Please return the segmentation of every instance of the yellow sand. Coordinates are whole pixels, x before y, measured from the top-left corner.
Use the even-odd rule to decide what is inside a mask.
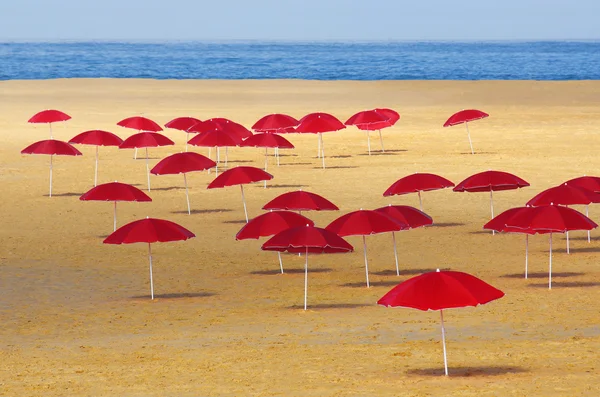
[[[285,275],[278,274],[277,255],[259,250],[263,240],[234,241],[244,218],[239,188],[206,190],[215,173],[195,173],[188,176],[193,215],[187,216],[182,176],[152,176],[152,203],[121,203],[118,207],[118,225],[147,216],[169,219],[189,228],[197,237],[189,241],[153,245],[156,300],[150,301],[146,245],[104,246],[101,239],[112,231],[112,204],[78,201],[93,183],[93,147],[80,146],[83,157],[54,157],[54,197],[47,197],[49,157],[21,155],[19,151],[34,141],[49,138],[48,126],[27,124],[28,117],[47,107],[67,111],[74,119],[54,126],[55,138],[66,140],[87,129],[105,129],[126,137],[133,132],[116,126],[117,121],[133,115],[145,115],[163,124],[176,116],[227,117],[249,126],[266,113],[283,112],[299,117],[314,111],[330,112],[343,120],[365,108],[390,107],[403,114],[397,126],[383,131],[386,153],[366,156],[366,133],[351,128],[324,136],[327,170],[319,169],[316,135],[290,136],[297,149],[285,153],[279,168],[270,157],[269,170],[276,176],[267,190],[260,185],[246,187],[249,216],[261,214],[261,206],[276,195],[300,188],[323,195],[341,207],[340,213],[307,213],[320,227],[346,212],[394,203],[419,206],[416,194],[384,198],[381,193],[398,178],[414,172],[435,172],[457,183],[473,173],[491,169],[513,172],[531,183],[531,188],[495,193],[495,213],[523,204],[534,194],[576,176],[599,174],[600,82],[364,82],[75,80],[0,82],[0,184],[2,191],[0,273],[0,394],[10,396],[599,396],[600,238],[595,230],[589,244],[583,232],[571,233],[571,255],[566,255],[564,236],[554,236],[554,289],[547,290],[548,236],[530,237],[530,279],[523,279],[525,243],[522,235],[492,235],[481,228],[491,215],[487,193],[453,193],[450,189],[423,193],[424,208],[439,226],[399,233],[397,238],[402,276],[395,276],[391,235],[367,237],[372,288],[366,289],[361,237],[347,238],[357,249],[352,254],[309,257],[309,311],[303,312],[303,257],[284,255]],[[506,292],[505,298],[479,307],[445,311],[450,377],[444,378],[439,313],[377,306],[375,302],[398,282],[437,267],[470,272]],[[146,186],[144,160],[134,161],[130,150],[100,148],[100,182],[116,180]],[[471,155],[464,126],[441,128],[448,115],[463,108],[479,108],[492,115],[470,125],[476,155]],[[260,149],[230,149],[230,165],[264,165]],[[185,133],[168,130],[177,146],[150,150],[151,166],[164,156],[184,149]],[[592,205],[589,216],[598,221],[600,211]],[[377,133],[372,134],[373,151],[380,148]]]

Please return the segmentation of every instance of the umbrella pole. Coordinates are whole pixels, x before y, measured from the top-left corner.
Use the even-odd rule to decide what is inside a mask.
[[[569,233],[570,232],[566,231],[566,238],[567,250],[567,254],[570,254],[570,246],[569,237]]]
[[[188,215],[191,215],[190,203],[189,199],[188,186],[187,182],[186,173],[183,173],[184,179],[185,188],[186,192],[186,198],[188,210]]]
[[[423,211],[423,208],[421,195],[421,191],[419,189],[418,194],[419,200],[420,210]]]
[[[367,252],[366,239],[364,235],[363,236],[363,242],[364,256],[365,264],[366,280],[367,288],[369,288],[370,287],[368,269],[368,263]]]
[[[151,299],[154,299],[153,277],[152,266],[152,260],[151,245],[152,244],[148,243],[149,264],[150,281],[151,293]]]
[[[216,149],[217,156],[216,157],[216,176],[218,176],[218,171],[219,159],[219,155],[218,146]]]
[[[493,190],[490,190],[490,202],[491,214],[492,220],[494,217],[493,200]],[[492,230],[493,235],[496,233],[494,232],[496,231]]]
[[[228,148],[226,145],[225,150],[225,166],[229,165],[228,164]]]
[[[529,278],[528,277],[528,234],[526,234],[526,253],[525,270],[525,279]]]
[[[370,131],[368,130],[366,130],[366,132],[368,140],[368,152],[369,156],[371,155],[371,151],[370,136]]]
[[[137,160],[137,156],[138,148],[136,147],[134,151],[134,160]]]
[[[279,149],[277,146],[275,149],[275,153],[277,161],[277,165],[279,168],[280,164]]]
[[[397,276],[400,276],[399,272],[399,268],[397,252],[397,248],[396,243],[395,234],[392,230],[392,236],[394,248],[395,262],[396,266]]]
[[[305,256],[305,280],[304,299],[304,310],[307,310],[307,298],[308,278],[308,247],[306,247]]]
[[[150,178],[149,165],[148,160],[149,162],[148,155],[148,149],[146,146],[146,162],[147,174],[148,192],[150,192]]]
[[[281,254],[282,253],[278,252],[278,256],[280,267],[280,268],[282,275],[284,272],[282,262]]]
[[[551,289],[551,285],[552,267],[552,233],[550,233],[549,242],[550,246],[549,251],[549,289]]]
[[[589,205],[586,205],[586,217],[590,218],[589,217]],[[591,240],[590,235],[590,230],[587,231],[588,242],[589,244]]]
[[[53,139],[53,135],[51,122],[50,124],[49,122],[50,134],[50,139]]]
[[[186,135],[186,143],[185,150],[187,153],[188,149],[189,133],[190,132],[187,132]]]
[[[443,316],[443,310],[440,309],[441,321],[442,336],[443,348],[444,359],[445,375],[448,376],[448,371],[447,356],[446,347],[445,330]]]
[[[54,156],[50,155],[50,175],[49,192],[49,197],[53,196],[52,195],[52,185],[53,167],[53,157]]]
[[[265,166],[264,170],[267,171],[268,161],[268,148],[265,147]],[[267,181],[265,178],[264,183],[264,188],[268,187],[267,186]]]
[[[114,211],[113,222],[113,231],[116,231],[117,219],[117,201],[114,201],[114,208],[113,213]]]
[[[244,193],[243,186],[244,185],[240,184],[241,192],[243,203],[245,215],[246,223],[248,223],[248,217],[246,203]]]
[[[322,136],[322,134],[320,134],[321,146],[321,151],[322,157],[321,155],[322,161],[322,168],[325,169],[325,162],[324,158],[325,158],[324,148],[324,144]]]
[[[468,135],[469,142],[471,150],[471,153],[474,154],[471,138],[470,133],[468,127],[468,122],[465,122],[466,127]]]
[[[94,187],[98,186],[97,185],[98,166],[98,156],[99,148],[100,147],[96,146],[96,150],[95,165],[95,172]]]
[[[381,128],[380,130],[379,128],[379,133],[380,141],[383,154],[385,152],[384,147],[382,136]]]
[[[318,152],[317,157],[318,159],[321,155],[321,143],[320,134],[318,134]]]

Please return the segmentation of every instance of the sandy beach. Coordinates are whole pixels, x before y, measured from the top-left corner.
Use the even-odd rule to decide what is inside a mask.
[[[49,157],[19,154],[29,144],[49,137],[48,125],[27,124],[28,117],[48,107],[69,113],[73,119],[53,126],[54,138],[68,140],[84,130],[105,129],[125,138],[134,132],[115,125],[120,119],[139,114],[163,124],[178,116],[227,117],[248,127],[265,114],[283,112],[298,118],[315,111],[329,112],[344,121],[359,110],[381,107],[396,109],[402,117],[394,127],[382,131],[386,150],[382,155],[377,134],[372,132],[373,155],[368,156],[366,134],[354,128],[323,135],[328,169],[320,170],[316,135],[289,135],[296,149],[282,152],[280,168],[271,156],[268,170],[275,176],[266,189],[259,184],[246,187],[249,216],[257,216],[265,203],[281,193],[301,188],[322,195],[341,207],[339,212],[305,213],[321,228],[343,213],[395,204],[418,206],[417,195],[382,197],[383,192],[398,178],[416,172],[437,173],[457,183],[472,174],[491,169],[513,172],[532,186],[494,194],[495,213],[521,205],[542,190],[581,175],[600,175],[600,81],[543,82],[531,81],[391,81],[371,82],[278,80],[264,81],[171,81],[96,79],[0,82],[0,181],[2,186],[0,276],[0,396],[596,396],[600,395],[600,231],[594,230],[589,244],[585,232],[571,232],[571,254],[567,255],[564,235],[554,235],[553,290],[547,290],[548,236],[530,237],[530,279],[523,279],[525,239],[522,235],[491,234],[481,228],[491,217],[488,193],[454,193],[449,189],[423,193],[424,211],[433,217],[435,226],[397,233],[401,275],[396,277],[391,235],[368,236],[371,288],[365,288],[362,238],[348,237],[355,253],[310,257],[308,311],[302,310],[304,258],[284,254],[285,275],[280,274],[276,254],[259,250],[263,240],[234,241],[245,221],[239,187],[206,190],[215,173],[198,172],[188,175],[192,215],[187,215],[182,176],[152,176],[152,203],[119,203],[118,225],[148,216],[176,221],[197,235],[189,241],[153,245],[156,300],[150,299],[146,245],[104,245],[101,240],[112,231],[112,203],[79,201],[79,196],[94,185],[94,147],[78,145],[84,156],[54,158],[53,197],[48,197]],[[445,311],[450,376],[444,378],[439,313],[378,306],[375,301],[404,279],[438,268],[469,272],[507,293],[504,298],[479,307]],[[100,148],[99,182],[121,181],[145,188],[145,160],[133,160],[131,150]],[[469,125],[476,155],[471,155],[464,126],[441,128],[446,118],[462,108],[484,109],[491,117]],[[229,149],[229,165],[264,166],[264,150],[246,148]],[[184,150],[185,133],[173,130],[164,131],[177,145],[150,150],[151,166],[169,154]],[[590,218],[600,222],[600,207],[590,206]]]

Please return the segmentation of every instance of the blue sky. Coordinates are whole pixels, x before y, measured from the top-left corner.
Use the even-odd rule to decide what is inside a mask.
[[[245,0],[119,0],[1,0],[0,5],[0,41],[21,40],[141,40],[145,41],[170,40],[283,40],[287,41],[338,40],[537,40],[560,39],[600,39],[600,0],[414,0],[410,1],[398,0]]]

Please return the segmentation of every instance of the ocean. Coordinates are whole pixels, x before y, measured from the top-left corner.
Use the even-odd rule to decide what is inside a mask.
[[[119,42],[0,43],[0,80],[75,78],[141,78],[164,79],[300,79],[323,80],[600,80],[600,41],[546,41],[542,42],[385,42],[363,43],[282,43],[248,42],[212,43],[198,42],[136,43]]]

